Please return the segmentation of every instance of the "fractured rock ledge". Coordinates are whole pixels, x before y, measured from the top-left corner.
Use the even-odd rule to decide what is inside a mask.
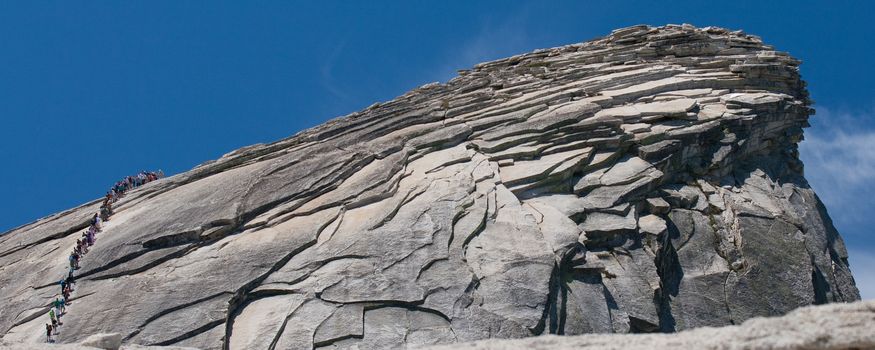
[[[859,300],[843,242],[820,201],[806,181],[796,147],[813,111],[795,59],[741,31],[671,25],[662,27],[634,26],[589,42],[542,50],[477,65],[444,84],[428,84],[391,100],[276,142],[242,148],[184,173],[143,185],[115,204],[114,215],[77,275],[77,290],[58,341],[75,344],[96,333],[120,333],[124,345],[167,345],[215,349],[319,349],[342,348],[379,349],[551,334],[671,332],[701,327],[740,324],[755,317],[783,315],[801,306]],[[100,203],[95,201],[0,234],[0,337],[10,343],[42,342],[46,309],[57,292],[56,281],[65,274],[66,254]]]

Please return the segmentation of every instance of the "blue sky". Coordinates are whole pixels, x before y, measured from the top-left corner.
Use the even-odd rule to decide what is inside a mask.
[[[865,298],[875,298],[875,247],[875,239],[868,230],[875,225],[875,195],[875,110],[875,28],[872,24],[875,2],[811,1],[734,1],[723,4],[698,0],[664,2],[507,1],[257,2],[150,1],[142,2],[0,1],[0,177],[0,232],[97,197],[116,179],[139,170],[161,168],[172,175],[245,145],[276,140],[432,81],[444,81],[476,63],[541,48],[585,41],[628,25],[681,23],[742,29],[803,60],[802,72],[818,108],[801,149],[808,178],[824,201],[850,249],[852,267]]]

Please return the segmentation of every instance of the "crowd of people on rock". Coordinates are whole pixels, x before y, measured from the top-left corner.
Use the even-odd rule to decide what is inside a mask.
[[[81,238],[77,239],[76,243],[69,257],[69,267],[67,276],[59,281],[61,293],[50,305],[49,312],[50,323],[46,323],[46,341],[50,343],[54,342],[53,336],[58,334],[59,328],[63,324],[60,319],[66,312],[66,306],[70,304],[70,299],[75,283],[74,272],[80,268],[80,261],[95,243],[97,234],[101,232],[101,223],[108,220],[112,214],[112,204],[124,196],[127,191],[136,188],[163,177],[163,171],[159,170],[155,172],[143,171],[133,176],[129,176],[114,184],[103,199],[99,212],[94,214],[90,220],[88,228],[83,232]]]

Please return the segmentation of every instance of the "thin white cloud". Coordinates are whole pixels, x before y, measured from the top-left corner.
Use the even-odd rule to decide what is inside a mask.
[[[875,129],[868,127],[866,121],[875,120],[875,111],[867,112],[836,112],[830,109],[820,107],[816,116],[812,116],[814,126],[806,131],[805,140],[800,145],[801,158],[805,164],[805,176],[826,204],[832,217],[846,223],[859,223],[870,220],[872,211],[875,207],[870,200],[875,193],[872,184],[875,184]]]
[[[827,135],[821,135],[817,134],[805,143],[804,147],[811,157],[818,157],[813,164],[823,168],[816,171],[829,173],[833,178],[843,185],[855,186],[875,179],[875,140],[875,131],[857,131],[851,134],[839,130]]]
[[[349,101],[349,95],[341,88],[337,84],[333,75],[333,70],[336,62],[344,50],[346,43],[345,39],[335,45],[320,68],[320,73],[321,77],[320,82],[323,87],[336,98],[343,101]]]
[[[446,81],[456,76],[459,69],[467,69],[476,64],[532,50],[532,41],[527,31],[529,20],[529,13],[524,5],[520,10],[509,16],[503,16],[498,20],[487,15],[483,20],[478,32],[473,34],[459,47],[448,54],[444,67],[439,70],[439,81]]]
[[[812,117],[813,127],[805,131],[805,140],[800,145],[800,155],[805,165],[805,176],[818,195],[823,200],[836,227],[848,243],[850,266],[863,299],[875,299],[875,272],[870,267],[875,265],[875,253],[865,246],[875,246],[874,238],[870,236],[871,227],[875,227],[875,185],[875,118],[875,109],[864,111],[838,111],[820,106],[816,115]]]

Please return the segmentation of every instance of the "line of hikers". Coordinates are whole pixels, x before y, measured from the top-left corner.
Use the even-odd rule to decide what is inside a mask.
[[[69,300],[75,284],[74,272],[80,268],[79,262],[84,255],[88,253],[89,249],[95,243],[97,234],[101,232],[101,225],[103,221],[108,221],[112,213],[112,204],[124,196],[127,191],[141,186],[149,182],[159,179],[164,176],[163,171],[159,170],[155,172],[149,172],[143,171],[134,176],[129,176],[113,185],[104,198],[99,211],[92,216],[88,227],[77,241],[69,257],[69,268],[67,276],[59,281],[61,293],[50,305],[49,316],[51,323],[46,323],[46,340],[49,344],[54,342],[53,335],[58,335],[59,327],[63,324],[60,319],[66,312],[66,306],[70,304]]]
[[[129,189],[138,187],[146,183],[162,178],[164,175],[162,170],[158,170],[157,172],[151,172],[143,171],[133,176],[129,176],[117,182],[111,187],[109,195],[111,194],[116,195],[121,195]]]

